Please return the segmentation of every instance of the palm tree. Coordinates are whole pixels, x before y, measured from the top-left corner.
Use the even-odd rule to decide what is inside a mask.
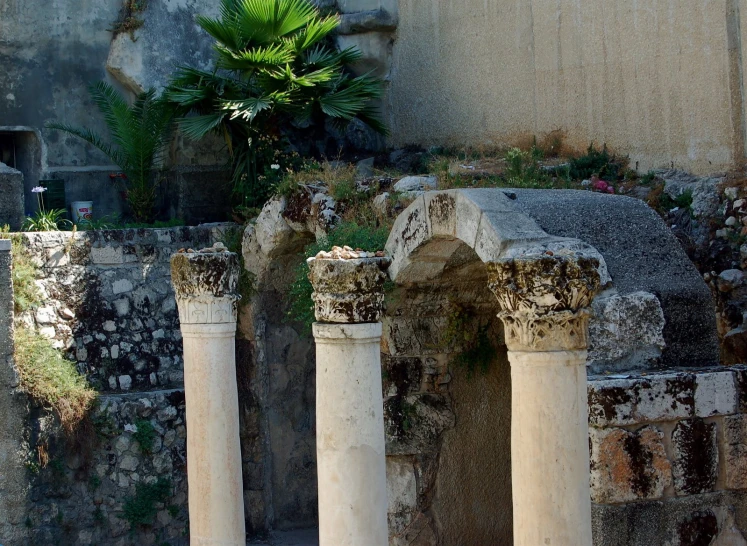
[[[387,132],[371,102],[381,96],[381,81],[367,75],[355,77],[344,68],[362,58],[360,53],[351,48],[340,51],[332,44],[330,34],[340,23],[339,15],[324,15],[308,0],[222,0],[219,18],[198,17],[197,23],[215,39],[216,65],[212,72],[181,66],[166,91],[167,99],[175,103],[183,114],[193,114],[180,120],[179,126],[189,138],[199,139],[214,131],[226,141],[232,161],[234,190],[242,194],[245,204],[256,205],[265,199],[270,189],[259,185],[257,149],[258,137],[263,134],[281,132],[292,125],[303,126],[329,117],[344,125],[356,117],[381,133]]]
[[[115,164],[121,169],[127,180],[127,199],[136,222],[151,222],[154,217],[157,182],[154,178],[155,165],[161,160],[164,150],[170,139],[173,116],[173,110],[168,103],[157,97],[154,89],[139,93],[131,105],[111,86],[104,82],[100,82],[90,87],[91,97],[103,116],[111,137],[111,143],[106,142],[90,129],[80,128],[60,123],[47,124],[48,128],[61,130],[77,136],[100,150]]]

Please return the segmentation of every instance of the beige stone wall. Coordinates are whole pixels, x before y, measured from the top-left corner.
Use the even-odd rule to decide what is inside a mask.
[[[592,141],[605,142],[616,151],[631,155],[631,165],[643,170],[672,165],[700,173],[724,170],[743,157],[743,129],[741,61],[744,29],[739,20],[739,0],[669,0],[622,2],[602,2],[598,0],[430,0],[399,0],[399,21],[393,51],[387,112],[392,134],[391,144],[495,145],[511,144],[561,128],[567,134],[566,143],[583,150]]]

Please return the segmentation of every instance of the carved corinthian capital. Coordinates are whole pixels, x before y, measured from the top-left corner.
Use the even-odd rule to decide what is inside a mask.
[[[499,315],[504,324],[507,347],[513,351],[554,351],[586,349],[588,344],[589,305],[600,288],[599,263],[597,259],[569,253],[526,255],[487,264],[490,289],[497,297],[501,311]]]
[[[235,323],[237,316],[237,302],[240,297],[237,290],[240,268],[238,257],[235,253],[226,252],[224,246],[217,246],[196,252],[181,252],[171,256],[171,273],[181,324],[214,324]]]
[[[329,258],[309,258],[308,262],[310,269],[309,277],[314,289],[313,297],[316,320],[320,322],[333,323],[371,323],[379,321],[382,313],[384,296],[383,286],[387,277],[385,271],[391,262],[389,258],[327,259]]]

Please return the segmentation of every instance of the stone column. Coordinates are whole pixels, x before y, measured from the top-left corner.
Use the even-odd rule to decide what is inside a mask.
[[[239,426],[239,415],[235,360],[235,337],[237,313],[239,262],[236,254],[227,252],[219,243],[215,247],[197,252],[178,253],[171,257],[172,281],[175,289],[184,347],[184,376],[186,401],[190,542],[192,546],[246,546]]]
[[[380,318],[383,302],[384,269],[390,264],[386,258],[340,259],[311,258],[309,262],[311,280],[315,290],[313,297],[317,322],[313,326],[316,348],[316,424],[320,546],[388,546],[385,445],[380,352],[381,327]]]
[[[511,457],[512,465],[513,528],[515,546],[592,546],[586,367],[589,306],[600,285],[597,260],[568,254],[548,255],[524,256],[488,264],[489,287],[498,298],[511,367],[512,397]]]

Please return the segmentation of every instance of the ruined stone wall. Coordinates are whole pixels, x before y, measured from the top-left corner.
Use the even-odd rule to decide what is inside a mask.
[[[655,544],[689,545],[694,544],[745,544],[747,529],[747,367],[736,366],[685,372],[669,372],[590,378],[588,391],[590,419],[591,486],[595,544],[610,546],[641,546]]]
[[[229,224],[183,228],[23,234],[26,248],[40,268],[39,286],[44,301],[38,308],[16,317],[18,326],[34,328],[76,363],[79,370],[100,393],[99,403],[75,437],[64,437],[50,412],[34,404],[24,424],[28,429],[28,444],[14,468],[24,476],[29,497],[23,501],[22,520],[14,529],[18,536],[5,535],[0,524],[0,541],[7,546],[31,544],[86,544],[107,545],[144,544],[186,544],[188,533],[186,498],[186,429],[184,407],[182,344],[177,311],[170,279],[169,257],[180,248],[201,248],[225,239]],[[14,430],[16,443],[23,427]]]

